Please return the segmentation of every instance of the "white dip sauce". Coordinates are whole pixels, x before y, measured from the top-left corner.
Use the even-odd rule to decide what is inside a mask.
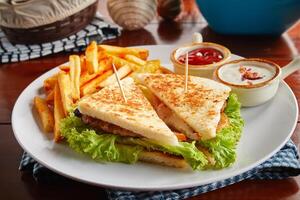
[[[237,85],[252,85],[261,83],[267,81],[271,79],[275,76],[276,72],[276,68],[273,66],[266,63],[259,62],[255,61],[250,62],[248,61],[244,61],[246,62],[241,62],[237,63],[224,65],[224,66],[219,69],[219,78],[226,82]]]

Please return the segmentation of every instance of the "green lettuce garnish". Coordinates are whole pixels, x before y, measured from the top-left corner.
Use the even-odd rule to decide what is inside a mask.
[[[207,148],[214,158],[216,163],[211,167],[217,169],[225,168],[229,166],[235,162],[236,158],[236,146],[241,136],[242,131],[244,124],[243,120],[240,113],[240,104],[236,95],[237,94],[230,94],[229,99],[228,97],[227,105],[225,109],[225,113],[229,119],[230,125],[224,128],[218,132],[216,137],[212,139],[203,141],[199,141],[199,144]]]
[[[88,154],[92,158],[99,161],[121,162],[128,163],[133,163],[137,161],[139,152],[141,152],[143,148],[136,146],[125,145],[117,144],[116,141],[118,137],[117,135],[107,134],[103,134],[99,135],[93,130],[88,128],[88,126],[83,123],[80,118],[76,117],[71,113],[71,116],[66,118],[62,120],[60,124],[61,128],[61,132],[64,137],[71,148],[78,152]]]
[[[81,119],[75,116],[71,112],[70,116],[62,120],[60,124],[62,134],[71,148],[78,152],[87,154],[92,158],[99,161],[133,163],[137,162],[140,152],[144,150],[157,150],[174,155],[183,157],[190,166],[195,170],[203,169],[207,164],[208,162],[204,154],[196,148],[195,143],[180,142],[179,146],[162,145],[150,140],[146,139],[127,137],[96,131],[92,129],[81,121]]]
[[[195,141],[190,143],[186,142],[180,142],[180,145],[178,146],[164,145],[158,144],[150,140],[146,139],[137,138],[123,137],[124,138],[120,138],[121,142],[127,144],[132,144],[141,146],[148,150],[156,150],[178,156],[182,156],[185,160],[192,168],[192,169],[197,170],[204,169],[204,168],[208,163],[208,162],[205,155],[200,151],[199,151],[195,145]]]

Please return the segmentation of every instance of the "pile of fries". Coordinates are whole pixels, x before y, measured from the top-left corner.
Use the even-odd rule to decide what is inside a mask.
[[[128,76],[133,76],[137,73],[169,73],[169,71],[161,67],[159,60],[147,60],[149,53],[147,49],[139,48],[130,48],[106,45],[97,45],[96,42],[93,42],[86,48],[85,55],[70,55],[68,66],[60,66],[59,72],[45,80],[43,87],[47,98],[43,98],[36,96],[34,99],[34,105],[38,113],[42,127],[45,132],[54,132],[54,139],[56,143],[62,139],[60,132],[59,122],[68,115],[69,111],[76,107],[78,101],[85,96],[92,94],[98,91],[102,88],[108,85],[113,84],[117,81],[114,72],[113,74],[112,64],[116,65],[118,76],[122,79]]]

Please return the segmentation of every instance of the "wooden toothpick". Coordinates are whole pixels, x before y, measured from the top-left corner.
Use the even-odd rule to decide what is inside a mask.
[[[121,82],[119,77],[115,66],[113,62],[112,64],[113,68],[118,84],[121,91],[121,93],[125,102],[127,103],[127,99],[124,92]]]
[[[188,52],[186,53],[185,66],[185,87],[184,92],[186,93],[188,90]]]

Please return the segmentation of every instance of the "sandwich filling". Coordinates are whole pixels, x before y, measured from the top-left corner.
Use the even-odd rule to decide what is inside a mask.
[[[119,126],[106,122],[105,121],[94,118],[87,115],[82,115],[82,121],[86,124],[90,125],[93,128],[98,130],[102,130],[106,132],[108,132],[119,135],[123,136],[140,137],[142,137],[141,136],[129,130],[123,128]]]

